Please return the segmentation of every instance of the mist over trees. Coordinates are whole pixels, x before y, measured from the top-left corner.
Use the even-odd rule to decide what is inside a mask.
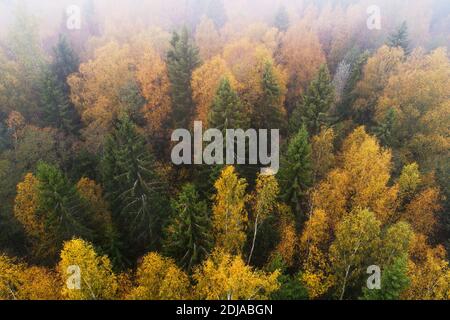
[[[450,2],[443,0],[276,0],[131,0],[112,3],[108,0],[0,0],[0,299],[136,299],[342,299],[393,300],[450,299],[450,194],[449,190],[450,162]],[[204,129],[280,129],[280,171],[271,176],[259,174],[261,165],[176,165],[171,162],[172,131],[181,128],[192,131],[194,121],[202,121]],[[382,270],[380,291],[366,287],[368,266],[377,266]],[[80,290],[66,287],[72,266],[81,268],[83,285]],[[69,28],[68,20],[79,14],[80,27]],[[381,18],[380,28],[369,27],[368,18]],[[381,14],[368,13],[374,4]]]

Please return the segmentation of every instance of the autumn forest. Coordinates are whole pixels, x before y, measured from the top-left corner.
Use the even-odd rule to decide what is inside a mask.
[[[443,0],[129,0],[116,2],[104,0],[0,0],[0,300],[450,300],[450,2]],[[204,130],[213,129],[226,135],[227,129],[263,129],[279,131],[279,171],[263,175],[261,163],[210,164],[175,164],[172,159],[174,129],[183,128],[193,133],[194,121],[201,121]]]

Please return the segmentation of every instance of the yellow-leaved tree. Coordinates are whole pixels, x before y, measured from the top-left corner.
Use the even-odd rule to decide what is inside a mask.
[[[142,300],[175,300],[190,299],[190,285],[188,276],[178,267],[172,259],[163,257],[156,253],[148,253],[142,260],[137,271],[136,278],[137,286],[133,289],[127,299]]]
[[[247,200],[246,191],[247,184],[244,178],[239,178],[233,166],[228,166],[223,169],[219,178],[215,183],[216,193],[214,197],[213,215],[212,219],[215,238],[216,243],[216,247],[220,248],[229,253],[235,254],[240,253],[246,239],[246,229],[248,218],[245,206]]]
[[[196,283],[194,290],[196,298],[211,300],[251,300],[268,299],[271,293],[280,288],[277,280],[280,273],[276,271],[272,273],[265,273],[261,271],[257,271],[246,265],[240,256],[234,256],[219,250],[211,255],[204,263],[195,270],[193,277]]]
[[[112,269],[111,263],[108,257],[98,255],[91,244],[81,239],[74,239],[65,243],[60,256],[60,261],[57,267],[58,272],[63,282],[62,293],[63,298],[74,300],[106,300],[115,298],[118,289],[117,278]]]

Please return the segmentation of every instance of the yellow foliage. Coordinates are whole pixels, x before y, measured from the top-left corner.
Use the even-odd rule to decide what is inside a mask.
[[[222,41],[220,35],[215,26],[212,20],[205,16],[204,16],[197,27],[195,37],[196,43],[199,49],[200,56],[203,60],[207,60],[219,54],[222,48]]]
[[[200,299],[215,300],[252,300],[267,299],[272,292],[276,291],[279,287],[277,279],[280,274],[278,270],[272,273],[266,273],[254,270],[245,264],[241,257],[237,256],[233,256],[222,251],[216,251],[200,266],[195,270],[193,278],[196,281],[195,292],[196,297]]]
[[[440,202],[440,197],[439,190],[435,188],[428,188],[416,196],[407,206],[404,215],[405,220],[408,221],[416,232],[423,234],[427,236],[431,236],[434,230],[437,223],[437,218],[436,213],[441,209]]]
[[[139,61],[137,67],[136,78],[140,85],[142,94],[146,101],[146,102],[141,111],[146,121],[148,134],[153,137],[160,137],[165,135],[164,127],[171,111],[170,86],[166,67],[165,63],[157,52],[152,47],[147,47]]]
[[[207,125],[209,110],[214,100],[220,83],[223,78],[227,78],[229,81],[233,89],[237,89],[237,82],[231,72],[228,68],[225,61],[219,56],[217,56],[207,61],[193,72],[192,77],[192,84],[193,98],[197,106],[197,111],[196,120],[202,121],[204,125]]]
[[[60,256],[60,261],[57,267],[58,272],[63,282],[62,295],[64,298],[72,300],[101,300],[114,299],[118,290],[117,277],[113,272],[111,262],[107,256],[99,256],[95,251],[91,244],[80,239],[74,239],[65,243]],[[78,289],[66,285],[76,274],[70,274],[71,270],[70,266],[76,266],[80,272],[80,288]]]
[[[38,186],[39,182],[33,174],[28,173],[25,177],[23,182],[20,182],[17,186],[17,192],[14,207],[14,214],[17,220],[21,223],[28,235],[34,237],[38,237],[42,235],[44,231],[43,222],[39,220],[36,214],[36,210],[38,209]]]
[[[176,265],[172,259],[162,257],[156,253],[148,253],[143,259],[137,270],[137,287],[133,289],[128,298],[130,299],[143,300],[175,300],[190,299],[190,285],[188,276],[180,269]]]
[[[216,241],[216,246],[223,249],[227,252],[235,254],[240,253],[244,244],[246,237],[245,231],[248,219],[245,207],[247,198],[246,191],[247,184],[245,180],[238,177],[233,166],[228,166],[222,171],[221,175],[215,184],[216,194],[214,197],[213,216],[213,228]]]

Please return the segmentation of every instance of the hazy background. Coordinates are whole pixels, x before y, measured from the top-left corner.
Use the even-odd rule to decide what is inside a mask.
[[[192,29],[196,26],[201,17],[207,13],[209,2],[223,2],[228,22],[235,25],[257,23],[265,23],[269,25],[273,22],[274,16],[281,5],[285,6],[292,22],[308,14],[312,16],[312,23],[324,25],[335,23],[346,24],[356,30],[361,29],[368,34],[362,36],[372,37],[376,44],[383,42],[386,36],[402,22],[407,21],[412,42],[414,46],[421,46],[430,49],[440,46],[450,46],[450,1],[446,0],[304,0],[227,0],[223,1],[199,0],[0,0],[0,42],[4,39],[13,20],[15,8],[20,4],[24,5],[38,18],[39,32],[45,47],[50,47],[57,35],[64,26],[65,9],[71,4],[78,5],[82,8],[92,8],[95,12],[96,19],[99,25],[99,35],[114,37],[118,29],[122,33],[128,30],[134,32],[143,28],[156,26],[168,31],[187,25]],[[382,29],[373,31],[369,34],[365,25],[368,15],[365,10],[371,5],[377,5],[381,8]]]

